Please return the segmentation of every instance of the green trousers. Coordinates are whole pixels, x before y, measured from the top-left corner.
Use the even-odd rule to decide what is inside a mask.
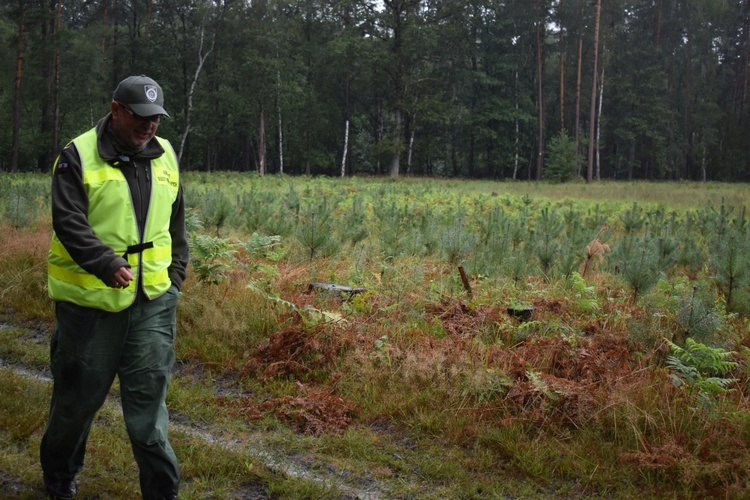
[[[140,474],[140,486],[144,500],[175,496],[179,485],[179,469],[175,455],[168,441],[168,415],[165,400],[175,356],[173,346],[176,330],[177,288],[173,286],[165,294],[151,301],[141,300],[123,312],[113,313],[82,307],[66,302],[56,303],[56,324],[51,341],[51,367],[54,383],[48,423],[42,440],[40,453],[43,473],[47,479],[72,479],[83,467],[86,443],[94,417],[103,404],[115,377],[119,379],[123,416]]]

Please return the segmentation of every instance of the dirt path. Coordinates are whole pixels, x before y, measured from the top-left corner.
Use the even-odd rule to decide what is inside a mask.
[[[300,455],[286,455],[272,451],[264,442],[267,436],[260,432],[250,433],[229,433],[222,429],[207,425],[194,425],[187,416],[172,412],[170,416],[170,429],[221,447],[234,452],[245,454],[272,470],[291,478],[297,478],[334,486],[348,499],[376,500],[384,497],[380,486],[374,478],[356,476],[348,472],[336,469],[333,465],[312,457]],[[29,494],[44,496],[40,485],[26,484],[19,480],[0,471],[0,498],[27,498]],[[4,367],[25,378],[52,384],[50,370],[38,370],[11,363],[0,357],[0,367]],[[259,499],[268,498],[261,486],[257,485],[238,493],[237,499]],[[48,332],[0,321],[0,329],[12,327],[27,329],[36,342],[48,338]],[[113,411],[121,413],[119,399],[113,392],[107,399],[104,406]]]

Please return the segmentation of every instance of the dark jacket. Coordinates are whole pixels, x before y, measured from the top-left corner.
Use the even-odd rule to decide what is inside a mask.
[[[54,231],[75,262],[85,270],[107,283],[121,266],[130,267],[127,261],[97,237],[88,222],[89,199],[84,186],[80,158],[75,146],[71,141],[61,152],[53,174],[52,189],[52,219]],[[150,161],[166,153],[157,140],[152,139],[141,152],[131,152],[119,145],[107,126],[112,115],[108,114],[96,124],[98,150],[100,157],[122,171],[128,183],[134,211],[142,235],[149,206],[151,184]],[[185,208],[181,185],[177,197],[173,204],[169,230],[172,241],[172,262],[168,270],[170,280],[179,289],[185,280],[189,256],[188,242],[185,226]]]

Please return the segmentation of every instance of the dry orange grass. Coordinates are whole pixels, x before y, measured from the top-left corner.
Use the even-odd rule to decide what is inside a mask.
[[[46,262],[50,241],[52,229],[49,223],[40,222],[40,226],[32,229],[17,229],[7,223],[0,225],[0,258],[4,258],[15,255],[28,255]]]
[[[48,227],[32,229],[16,229],[6,223],[0,230],[0,282],[4,284],[0,290],[0,306],[5,314],[12,314],[16,319],[52,321],[52,303],[47,299],[46,280],[46,264],[51,232]]]

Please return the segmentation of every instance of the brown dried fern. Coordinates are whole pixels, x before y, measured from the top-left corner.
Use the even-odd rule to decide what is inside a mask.
[[[586,252],[586,257],[579,270],[582,277],[585,277],[588,271],[595,271],[604,261],[604,255],[611,250],[610,246],[601,242],[598,237],[609,227],[605,224],[599,231],[593,240],[587,245]]]

